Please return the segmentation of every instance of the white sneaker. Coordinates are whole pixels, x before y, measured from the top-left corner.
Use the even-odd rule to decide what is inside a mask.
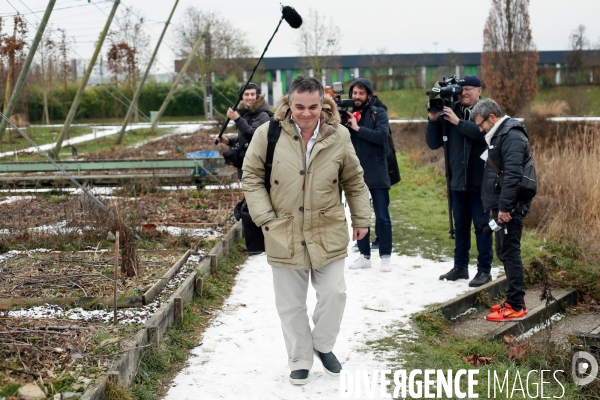
[[[349,269],[359,269],[364,268],[362,269],[370,268],[372,267],[370,259],[366,259],[361,253],[360,256],[354,261],[350,264]]]
[[[380,269],[381,272],[389,272],[391,271],[390,258],[381,258],[381,262]]]

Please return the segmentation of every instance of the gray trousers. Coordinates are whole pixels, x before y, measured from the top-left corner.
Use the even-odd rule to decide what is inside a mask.
[[[272,267],[274,288],[276,303],[276,308],[281,320],[282,328],[288,356],[288,364],[291,370],[306,369],[310,370],[313,364],[313,348],[324,353],[331,352],[339,332],[346,301],[344,273],[345,259],[339,259],[318,270],[296,270],[284,267]],[[307,295],[309,275],[313,286],[316,291],[317,302],[313,315],[314,328],[311,333],[307,311]]]

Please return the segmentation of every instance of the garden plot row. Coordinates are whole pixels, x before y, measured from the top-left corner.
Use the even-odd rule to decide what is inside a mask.
[[[46,269],[49,279],[43,279],[44,292],[50,296],[63,296],[44,299],[48,303],[32,306],[40,301],[35,297],[19,299],[28,302],[29,306],[6,310],[5,305],[15,306],[15,298],[5,298],[9,291],[3,290],[0,299],[0,381],[0,388],[11,384],[19,386],[34,382],[49,395],[57,393],[72,394],[85,391],[89,386],[114,368],[115,361],[125,353],[124,343],[136,334],[143,325],[155,315],[187,278],[195,275],[203,257],[190,252],[154,251],[146,254],[140,252],[141,263],[144,267],[144,278],[120,278],[118,284],[125,294],[138,294],[134,296],[119,296],[121,304],[128,297],[137,299],[138,306],[131,308],[120,308],[117,313],[118,325],[113,324],[114,310],[106,307],[99,308],[102,304],[102,296],[95,299],[76,297],[86,288],[90,294],[101,294],[109,289],[103,283],[114,272],[110,260],[105,258],[106,254],[94,261],[94,256],[98,257],[98,253],[53,253],[18,255],[4,261],[0,266],[1,273],[0,286],[5,289],[8,285],[2,280],[8,275],[15,286],[20,285],[28,279],[37,280],[43,275],[40,271],[34,272],[35,268]],[[97,278],[99,282],[87,282],[80,279],[78,285],[68,286],[64,282],[79,279],[82,268]],[[35,295],[34,291],[22,287],[14,293]],[[144,295],[153,295],[153,300],[144,305]],[[13,268],[24,269],[22,274],[16,273]],[[144,287],[150,287],[143,293]]]
[[[115,282],[114,276],[115,258],[112,252],[103,252],[37,253],[26,253],[17,255],[0,263],[0,310],[50,303],[58,305],[75,305],[88,309],[113,305]],[[189,251],[184,254],[171,251],[138,252],[139,258],[137,276],[129,277],[122,275],[116,280],[117,295],[117,304],[119,308],[135,307],[150,304],[158,293],[180,269],[190,255]]]

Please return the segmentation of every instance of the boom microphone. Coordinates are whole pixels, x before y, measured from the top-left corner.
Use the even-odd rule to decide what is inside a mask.
[[[250,83],[257,68],[264,56],[270,44],[278,30],[284,18],[290,26],[295,29],[299,28],[302,24],[302,18],[294,8],[290,6],[282,6],[282,15],[276,28],[273,34],[269,40],[256,64],[253,69],[244,87],[246,87]],[[231,119],[227,118],[221,129],[220,133],[215,140],[214,144],[218,145],[225,131],[230,120]],[[237,100],[232,108],[233,112],[237,110],[237,106],[242,99],[243,94],[243,90],[240,90]]]
[[[283,6],[282,11],[283,17],[290,26],[295,29],[299,28],[302,24],[302,18],[294,8],[290,6]]]

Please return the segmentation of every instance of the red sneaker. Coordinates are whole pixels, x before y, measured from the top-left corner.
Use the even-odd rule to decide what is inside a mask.
[[[504,302],[503,303],[492,306],[490,309],[492,312],[496,312],[500,310],[501,308],[505,308],[508,303]],[[525,303],[524,306],[525,314],[527,314],[527,308]]]
[[[490,314],[486,316],[487,321],[498,322],[516,320],[520,320],[525,316],[526,312],[525,308],[518,311],[513,310],[513,309],[509,304],[505,302],[501,308],[497,311]]]

